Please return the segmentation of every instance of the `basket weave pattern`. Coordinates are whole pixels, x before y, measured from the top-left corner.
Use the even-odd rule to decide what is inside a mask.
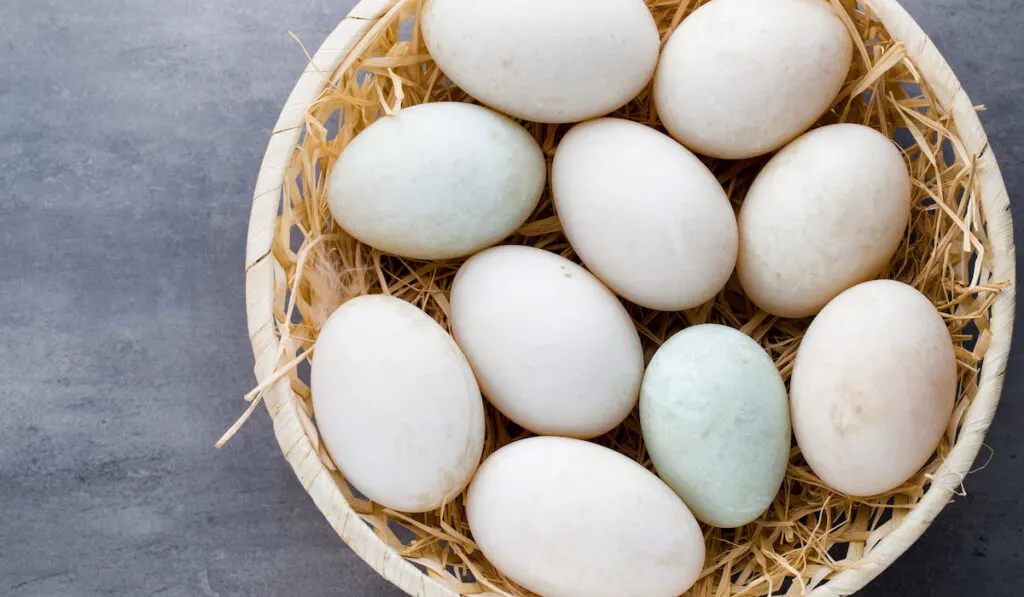
[[[931,463],[894,493],[865,500],[835,494],[815,478],[794,447],[784,486],[771,510],[758,521],[738,530],[708,529],[706,570],[691,592],[695,596],[791,594],[836,597],[853,594],[883,570],[918,538],[962,484],[975,459],[998,402],[1013,327],[1015,262],[1008,196],[975,109],[935,47],[895,0],[868,0],[864,9],[851,0],[830,0],[860,43],[849,82],[823,122],[862,122],[903,141],[915,186],[911,230],[886,274],[921,289],[940,307],[955,342],[962,386],[949,430]],[[424,101],[470,101],[463,92],[448,85],[426,53],[415,24],[420,0],[363,0],[330,36],[304,70],[275,127],[255,189],[246,256],[247,315],[259,385],[249,396],[248,416],[262,400],[271,414],[279,445],[303,486],[343,540],[383,576],[413,596],[446,596],[482,594],[528,595],[491,567],[471,543],[460,500],[439,512],[410,516],[388,511],[357,496],[341,478],[319,440],[312,414],[309,388],[299,371],[314,348],[316,329],[340,300],[358,294],[388,292],[415,303],[443,323],[447,323],[447,290],[458,263],[409,263],[362,246],[331,224],[325,198],[326,174],[343,147],[360,131],[383,114]],[[781,320],[755,310],[732,282],[714,302],[689,312],[666,314],[630,307],[649,357],[661,342],[685,325],[714,321],[739,328],[766,346],[787,381],[805,321]],[[546,194],[537,213],[509,242],[530,244],[572,257]],[[708,163],[737,205],[764,159]],[[665,38],[702,0],[647,0]],[[649,466],[635,416],[601,441]],[[488,407],[487,453],[514,439],[500,414]],[[654,125],[658,124],[646,92],[615,115]],[[550,160],[564,127],[528,124]],[[403,525],[415,539],[402,542],[391,527]]]

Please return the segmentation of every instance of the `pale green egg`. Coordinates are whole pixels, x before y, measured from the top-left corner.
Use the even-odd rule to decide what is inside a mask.
[[[640,414],[645,444],[660,477],[677,492],[699,520],[716,527],[733,528],[752,522],[768,508],[782,485],[792,438],[786,387],[770,356],[748,336],[732,328],[710,324],[691,327],[672,336],[654,355],[645,373],[640,394]]]

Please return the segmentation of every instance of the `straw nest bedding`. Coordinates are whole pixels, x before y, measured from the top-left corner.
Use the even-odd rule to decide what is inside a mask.
[[[937,468],[957,438],[961,420],[977,390],[979,372],[989,341],[989,308],[1005,283],[991,279],[990,248],[976,180],[977,156],[967,153],[949,114],[939,106],[900,42],[894,42],[882,25],[853,0],[830,0],[858,43],[849,79],[834,106],[819,123],[852,122],[868,125],[899,141],[913,177],[913,204],[910,228],[884,277],[905,281],[929,296],[941,311],[956,347],[960,388],[949,430],[928,466],[894,492],[866,499],[851,498],[824,487],[793,446],[784,484],[770,510],[755,522],[736,530],[706,529],[707,567],[690,593],[696,597],[800,594],[841,571],[870,561],[872,547],[901,521],[923,494]],[[355,295],[389,293],[419,306],[446,327],[449,312],[448,291],[460,261],[417,262],[384,255],[351,239],[331,222],[326,199],[326,174],[347,143],[376,118],[408,106],[433,101],[473,101],[446,81],[425,50],[416,23],[417,1],[398,2],[374,29],[381,34],[364,38],[305,116],[306,129],[286,176],[274,254],[289,284],[275,308],[282,354],[278,371],[247,396],[250,414],[265,389],[284,376],[289,376],[304,427],[326,467],[335,470],[318,437],[312,416],[307,359],[314,349],[318,327],[339,304]],[[335,479],[351,506],[390,547],[460,594],[529,595],[494,569],[473,545],[461,497],[438,511],[420,515],[402,515],[360,498],[336,473]],[[673,333],[689,325],[712,322],[738,328],[755,339],[771,354],[787,383],[802,334],[810,321],[779,319],[760,311],[744,296],[735,279],[711,302],[691,311],[667,313],[627,306],[640,332],[647,359]],[[546,192],[536,213],[506,242],[532,245],[575,259]],[[765,158],[740,161],[706,160],[737,207]],[[597,440],[653,468],[644,448],[636,411],[622,426]],[[677,24],[705,0],[647,0],[665,40]],[[525,434],[488,405],[485,455]],[[660,128],[648,91],[614,114]],[[525,123],[550,159],[568,126]]]

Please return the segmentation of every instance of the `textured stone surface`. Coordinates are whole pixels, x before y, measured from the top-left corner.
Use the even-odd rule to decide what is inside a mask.
[[[0,381],[0,594],[15,596],[159,595],[163,597],[270,595],[396,597],[400,594],[359,561],[328,528],[280,456],[263,411],[221,452],[211,445],[242,410],[241,396],[253,382],[244,313],[243,254],[250,195],[271,125],[305,62],[291,29],[313,50],[353,4],[352,0],[219,0],[215,2],[138,0],[0,0],[0,256]],[[868,597],[1015,595],[1024,581],[1024,451],[1019,430],[1024,426],[1024,360],[1014,351],[1001,409],[987,441],[996,453],[986,469],[967,479],[968,496],[950,505],[924,538],[863,594]],[[1019,0],[906,0],[909,9],[933,36],[976,102],[989,106],[983,117],[1013,195],[1023,193],[1024,65],[1018,38],[1024,22]],[[1024,202],[1015,199],[1014,214],[1024,222]]]

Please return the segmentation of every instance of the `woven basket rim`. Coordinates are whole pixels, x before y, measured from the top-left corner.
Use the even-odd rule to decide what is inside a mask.
[[[992,304],[991,344],[985,356],[978,391],[965,416],[957,442],[937,472],[930,488],[898,526],[873,548],[871,561],[839,573],[809,594],[813,597],[839,597],[853,594],[886,569],[917,540],[959,488],[972,467],[998,405],[1011,343],[1015,303],[1015,253],[1009,197],[1001,173],[974,106],[938,49],[897,0],[865,0],[893,38],[904,42],[907,54],[933,89],[938,103],[951,113],[968,151],[981,157],[980,196],[993,249],[993,277],[1009,283]],[[303,132],[305,110],[325,88],[329,79],[323,75],[344,71],[361,52],[361,43],[374,37],[395,11],[417,0],[361,0],[326,39],[298,79],[274,127],[255,187],[246,248],[246,305],[249,333],[254,353],[256,378],[261,384],[272,379],[280,357],[273,306],[283,270],[271,249],[278,230],[278,209],[287,166]],[[458,597],[452,590],[427,576],[380,540],[349,506],[303,430],[288,378],[281,378],[268,387],[264,401],[271,416],[279,446],[307,492],[341,538],[378,573],[411,596]]]

